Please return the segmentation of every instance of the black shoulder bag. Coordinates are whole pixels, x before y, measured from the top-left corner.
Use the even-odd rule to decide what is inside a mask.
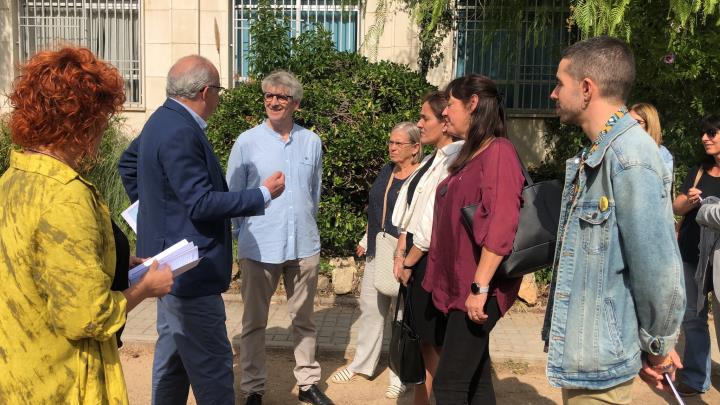
[[[496,275],[506,278],[518,278],[538,270],[552,265],[555,249],[562,197],[562,185],[559,180],[551,180],[534,183],[522,161],[518,158],[526,182],[521,194],[522,199],[519,216],[519,222],[511,253],[505,258],[497,270]],[[474,204],[461,208],[461,215],[471,235],[473,231],[473,218],[478,204]]]
[[[389,367],[399,378],[403,384],[423,384],[425,381],[425,367],[421,349],[421,343],[419,337],[412,328],[412,321],[411,288],[406,288],[400,285],[400,289],[396,303],[395,313],[391,328],[391,338],[389,348]],[[398,320],[398,314],[401,301],[404,303],[402,319]]]

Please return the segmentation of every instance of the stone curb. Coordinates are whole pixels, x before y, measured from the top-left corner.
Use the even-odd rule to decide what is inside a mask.
[[[314,300],[314,305],[325,306],[340,306],[357,307],[359,304],[359,298],[349,294],[348,295],[338,296],[316,296]],[[223,293],[222,296],[226,302],[237,302],[241,303],[243,302],[241,294],[237,293]],[[281,294],[275,294],[271,299],[271,304],[285,304],[287,301],[286,296]]]

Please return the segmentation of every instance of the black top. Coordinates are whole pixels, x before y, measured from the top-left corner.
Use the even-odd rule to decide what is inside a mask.
[[[381,230],[384,197],[388,182],[393,174],[394,163],[387,163],[381,170],[371,187],[369,192],[368,215],[368,222],[367,257],[374,257],[375,251],[375,240],[376,236]],[[395,237],[399,236],[398,228],[392,225],[392,214],[401,187],[404,181],[393,177],[392,182],[387,197],[387,206],[385,216],[385,232]]]
[[[680,228],[679,233],[678,242],[682,258],[684,262],[697,263],[699,259],[699,246],[700,228],[695,219],[699,209],[699,205],[685,215]],[[696,187],[702,191],[701,197],[704,198],[711,196],[720,197],[720,178],[711,176],[705,171],[701,177]],[[688,173],[681,187],[681,193],[686,194],[692,186],[696,176],[698,168],[694,166]]]
[[[123,291],[129,287],[129,279],[128,275],[129,271],[129,262],[130,250],[129,243],[127,238],[113,220],[112,222],[112,226],[116,249],[116,265],[114,277],[111,286],[111,291]],[[122,346],[121,336],[124,326],[116,332],[116,336],[118,347]]]

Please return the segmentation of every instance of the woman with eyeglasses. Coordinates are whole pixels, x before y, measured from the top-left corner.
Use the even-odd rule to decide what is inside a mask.
[[[647,133],[648,133],[658,146],[660,155],[669,173],[672,175],[673,171],[673,156],[663,144],[662,146],[662,131],[658,113],[655,107],[648,103],[635,103],[630,109],[630,114]]]
[[[433,216],[435,193],[438,185],[448,174],[448,168],[455,159],[463,144],[447,132],[446,123],[442,113],[448,101],[444,92],[433,92],[424,97],[417,126],[421,129],[421,144],[433,146],[436,150],[424,159],[417,171],[406,181],[401,190],[393,214],[393,223],[401,229],[395,256],[394,272],[399,281],[406,285],[411,299],[413,314],[409,319],[414,330],[420,338],[422,347],[422,354],[426,370],[426,379],[424,384],[416,385],[414,391],[414,405],[428,404],[442,341],[442,336],[440,332],[443,328],[444,318],[432,304],[430,294],[422,288],[433,229]]]
[[[695,277],[699,259],[700,228],[696,219],[702,200],[710,196],[720,197],[720,135],[720,115],[710,115],[701,120],[699,133],[706,155],[700,163],[689,171],[683,183],[680,193],[673,202],[674,215],[684,216],[679,231],[678,243],[683,261],[686,291],[687,304],[682,326],[685,337],[685,347],[681,377],[681,381],[677,388],[681,395],[692,396],[705,392],[709,389],[711,374],[710,341],[708,326],[708,306],[707,299],[698,300],[699,295],[707,295],[704,291],[706,286],[700,285],[695,281]]]
[[[376,235],[383,231],[397,238],[398,231],[391,221],[392,211],[397,200],[400,189],[407,178],[415,171],[423,157],[420,142],[420,131],[413,122],[401,122],[392,129],[387,143],[390,162],[383,166],[369,191],[367,230],[356,250],[357,255],[366,257],[365,268],[361,285],[360,304],[361,315],[358,320],[359,330],[355,355],[351,364],[334,374],[331,381],[338,384],[348,383],[356,379],[358,374],[370,377],[374,376],[383,344],[383,334],[386,318],[389,311],[392,298],[381,293],[374,287]],[[396,375],[390,370],[390,381],[384,396],[390,399],[395,399],[405,392],[405,387]]]

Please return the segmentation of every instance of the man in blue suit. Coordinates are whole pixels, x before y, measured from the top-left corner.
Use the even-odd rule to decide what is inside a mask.
[[[202,259],[199,265],[176,279],[171,293],[157,302],[157,328],[159,336],[154,351],[152,404],[186,404],[190,385],[199,404],[234,404],[232,352],[225,325],[226,315],[221,293],[227,290],[231,276],[232,248],[230,221],[231,217],[262,215],[266,205],[284,190],[284,175],[280,172],[273,173],[259,188],[229,192],[221,167],[205,134],[206,122],[218,106],[221,88],[218,72],[211,62],[194,54],[178,60],[169,71],[167,79],[167,100],[149,119],[140,134],[123,154],[118,166],[127,193],[133,202],[139,199],[137,255],[149,258],[183,239],[194,242]]]

